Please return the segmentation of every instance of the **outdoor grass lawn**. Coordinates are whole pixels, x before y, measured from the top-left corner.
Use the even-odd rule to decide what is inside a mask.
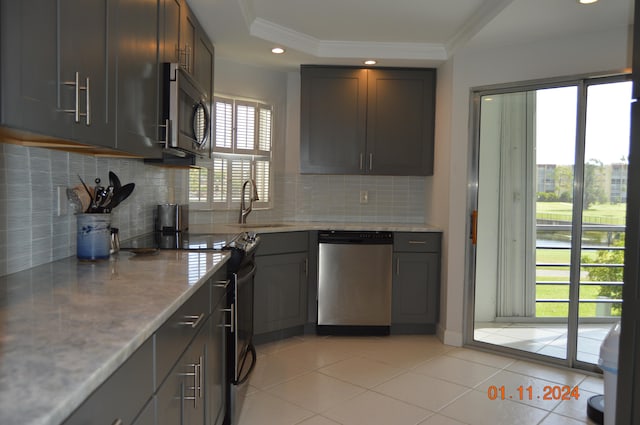
[[[588,209],[584,211],[584,215],[585,221],[591,221],[588,219],[593,219],[593,221],[602,224],[621,225],[625,224],[626,210],[626,203],[612,204],[608,203],[606,204],[597,204],[593,205]],[[544,218],[544,214],[551,214],[559,220],[572,221],[572,203],[564,202],[536,202],[536,214],[542,215],[538,218]]]

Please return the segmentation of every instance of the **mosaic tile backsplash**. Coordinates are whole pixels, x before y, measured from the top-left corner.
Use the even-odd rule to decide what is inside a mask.
[[[120,228],[120,238],[123,239],[153,231],[153,207],[158,203],[186,201],[187,171],[182,169],[164,168],[145,164],[142,160],[102,158],[38,148],[29,148],[15,145],[0,143],[0,276],[12,273],[76,254],[76,220],[71,206],[67,204],[67,212],[58,216],[58,187],[68,188],[80,184],[79,174],[88,185],[95,185],[94,178],[99,177],[103,186],[108,186],[108,172],[113,171],[118,175],[123,184],[132,182],[136,184],[135,192],[112,212],[112,226]]]
[[[276,175],[274,182],[274,208],[269,210],[253,210],[247,221],[253,223],[280,221],[317,221],[328,222],[422,224],[425,219],[425,195],[426,177],[386,176],[320,175],[307,175],[292,174],[288,175]],[[190,223],[206,224],[213,223],[235,223],[238,219],[238,211],[192,211]],[[360,203],[360,191],[368,191],[368,202],[364,204]]]

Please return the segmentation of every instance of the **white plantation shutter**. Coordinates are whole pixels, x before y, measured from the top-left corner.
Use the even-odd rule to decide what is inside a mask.
[[[272,109],[260,106],[258,110],[258,151],[269,152],[271,151],[272,129],[272,116],[271,110]]]
[[[201,203],[208,202],[208,169],[204,168],[193,168],[189,170],[189,202],[197,203]]]
[[[233,147],[233,100],[224,98],[216,97],[215,100],[214,116],[215,126],[215,145],[214,149],[219,150],[226,150],[231,151]]]
[[[231,201],[238,204],[241,200],[241,191],[243,183],[251,177],[251,159],[230,159],[231,167]],[[247,200],[249,195],[248,188],[247,189]]]
[[[212,201],[216,204],[222,203],[226,205],[228,198],[228,188],[227,184],[228,178],[228,163],[226,159],[215,157],[213,158],[212,179]]]
[[[256,108],[255,106],[237,102],[236,105],[236,146],[237,150],[244,150],[253,151],[255,147],[255,122]]]
[[[270,203],[270,161],[268,160],[257,159],[255,162],[255,178],[259,200],[260,203]]]
[[[239,208],[242,186],[246,180],[253,178],[256,183],[259,200],[253,203],[254,208],[271,208],[272,194],[271,154],[273,131],[273,112],[271,106],[257,102],[217,96],[214,99],[215,140],[214,153],[211,161],[206,164],[206,168],[189,170],[189,199],[196,207],[233,210]],[[245,193],[248,201],[249,193]]]

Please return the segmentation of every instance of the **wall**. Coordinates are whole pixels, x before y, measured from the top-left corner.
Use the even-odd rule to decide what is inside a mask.
[[[445,343],[459,345],[463,343],[465,328],[465,305],[469,289],[466,285],[466,252],[469,248],[468,241],[468,215],[471,209],[467,201],[470,189],[468,172],[470,156],[470,90],[475,87],[564,76],[620,70],[630,66],[628,39],[628,28],[624,28],[561,39],[550,39],[524,45],[508,45],[488,50],[468,48],[461,50],[442,67],[451,75],[450,93],[439,91],[439,95],[452,96],[448,99],[438,97],[438,105],[451,107],[449,111],[439,110],[439,116],[450,115],[450,120],[445,120],[448,130],[437,129],[437,134],[446,134],[450,131],[448,139],[438,141],[437,146],[446,149],[449,153],[437,158],[438,162],[448,157],[449,161],[444,167],[449,179],[447,189],[450,195],[446,209],[446,218],[441,215],[433,216],[432,224],[445,228],[445,251],[443,261],[443,307],[441,316],[440,331]],[[435,191],[427,200],[427,204],[438,201]]]
[[[262,100],[274,105],[274,153],[273,160],[274,182],[273,190],[274,206],[271,210],[253,210],[247,222],[296,221],[425,223],[425,194],[429,178],[419,177],[299,175],[299,157],[300,129],[299,124],[300,92],[300,72],[287,73],[216,59],[215,80],[216,93]],[[238,211],[192,211],[190,213],[191,223],[204,224],[237,222]],[[359,204],[360,190],[368,191],[370,201],[366,204]]]
[[[112,226],[120,229],[121,239],[153,231],[153,206],[158,203],[186,201],[186,170],[163,168],[144,164],[141,160],[100,158],[39,148],[29,148],[15,145],[0,143],[0,276],[12,273],[52,261],[74,255],[76,251],[76,220],[70,207],[65,214],[57,216],[57,187],[73,187],[80,184],[79,174],[88,185],[95,185],[94,178],[99,177],[103,186],[108,186],[108,171],[116,172],[123,184],[134,182],[136,187],[132,195],[112,212]]]

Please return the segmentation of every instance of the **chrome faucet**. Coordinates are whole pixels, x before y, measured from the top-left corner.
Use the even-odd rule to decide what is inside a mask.
[[[259,200],[256,183],[253,179],[248,179],[243,183],[241,195],[241,202],[239,218],[239,224],[246,224],[246,219],[249,214],[252,210],[252,206],[253,202]],[[249,183],[252,187],[252,189],[249,198],[249,205],[247,208],[245,203],[246,193],[246,187]]]

